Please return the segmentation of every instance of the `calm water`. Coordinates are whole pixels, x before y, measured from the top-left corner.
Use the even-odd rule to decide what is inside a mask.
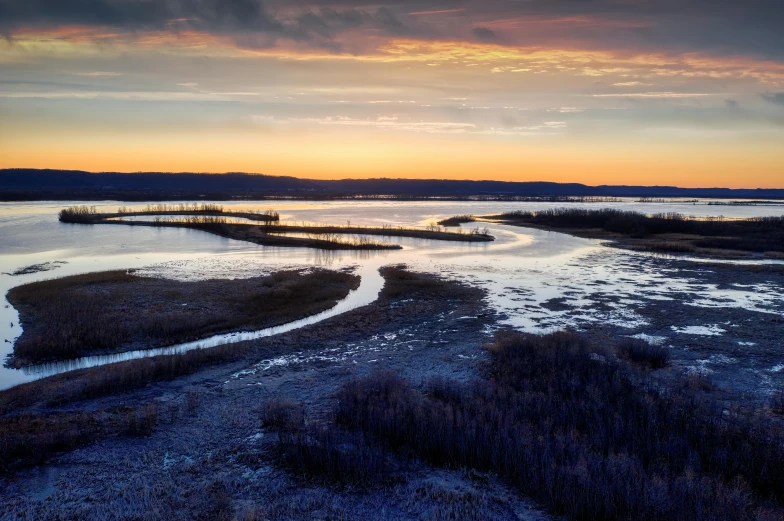
[[[286,326],[234,335],[220,335],[196,342],[155,350],[87,358],[21,370],[0,368],[0,389],[53,373],[155,354],[178,352],[271,335],[318,321],[375,300],[383,282],[376,270],[382,265],[405,262],[415,269],[446,274],[487,288],[491,304],[506,316],[505,323],[526,331],[542,331],[599,321],[638,328],[645,323],[627,308],[637,300],[641,287],[649,298],[668,299],[672,293],[687,290],[694,295],[694,306],[740,306],[765,312],[772,302],[784,298],[780,288],[740,288],[724,291],[704,284],[674,283],[667,273],[646,260],[650,257],[602,247],[598,242],[550,232],[487,224],[497,241],[491,243],[456,243],[403,238],[382,239],[404,245],[403,251],[326,252],[300,248],[282,248],[258,246],[185,229],[63,224],[56,221],[59,209],[79,202],[0,203],[0,293],[4,296],[11,287],[33,281],[99,270],[138,268],[147,275],[183,279],[251,277],[288,267],[354,267],[362,277],[361,287],[331,311]],[[654,213],[677,212],[689,215],[740,217],[784,214],[784,205],[756,206],[713,206],[689,203],[638,203],[631,201],[595,204],[471,202],[290,202],[220,203],[233,209],[275,209],[284,221],[360,225],[424,225],[452,215],[469,213],[480,215],[512,210],[568,206],[611,207]],[[17,313],[3,298],[0,314],[0,358],[12,352],[13,342],[21,333]],[[580,305],[580,313],[554,312],[540,306],[542,302],[565,295]],[[21,267],[48,262],[61,262],[51,271],[15,276],[7,274]],[[592,305],[609,294],[618,297],[609,310]],[[111,212],[124,203],[108,202],[95,205]]]

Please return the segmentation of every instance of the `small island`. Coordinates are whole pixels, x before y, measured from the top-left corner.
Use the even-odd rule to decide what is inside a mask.
[[[13,288],[8,294],[8,301],[19,310],[23,333],[16,342],[10,364],[19,367],[33,364],[70,359],[86,355],[114,353],[161,347],[199,339],[214,334],[271,327],[303,318],[329,309],[359,286],[359,277],[345,272],[318,269],[307,272],[299,270],[277,272],[273,274],[246,279],[186,282],[140,276],[132,271],[113,271],[93,273],[31,283]]]
[[[647,215],[639,212],[608,209],[559,208],[539,211],[517,211],[478,217],[470,215],[455,216],[438,222],[445,226],[458,226],[462,223],[482,220],[517,226],[556,231],[581,237],[608,240],[612,246],[631,250],[664,253],[683,253],[716,258],[760,257],[771,258],[784,258],[784,217],[759,217],[746,219],[706,218],[695,218],[676,213],[662,213]]]
[[[365,236],[399,237],[462,242],[489,242],[494,240],[494,236],[476,229],[466,233],[462,230],[448,232],[438,225],[432,225],[426,229],[410,227],[386,225],[378,227],[368,226],[307,225],[281,224],[278,213],[273,211],[257,212],[236,212],[228,211],[218,204],[172,206],[164,205],[148,206],[145,210],[131,211],[121,208],[116,213],[99,213],[95,206],[76,206],[60,210],[59,222],[79,224],[106,224],[136,226],[169,227],[196,229],[224,237],[267,246],[294,247],[304,247],[327,250],[393,250],[402,249],[400,245],[373,240]],[[125,217],[149,216],[154,220],[125,220]],[[242,219],[262,222],[258,224],[238,222]],[[163,220],[163,216],[175,216],[179,219]]]

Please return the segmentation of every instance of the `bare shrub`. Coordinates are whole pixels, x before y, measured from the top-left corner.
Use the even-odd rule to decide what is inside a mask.
[[[499,336],[489,348],[492,360],[485,380],[469,385],[433,381],[424,393],[392,373],[380,373],[350,382],[341,389],[335,415],[337,427],[359,431],[375,443],[402,454],[413,454],[435,465],[496,472],[558,513],[573,519],[707,520],[752,519],[754,511],[766,499],[780,506],[784,496],[784,449],[781,445],[782,427],[753,412],[731,411],[728,416],[722,403],[682,385],[665,392],[638,384],[645,374],[605,356],[596,357],[597,349],[576,334],[561,333],[544,336],[513,334]]]
[[[668,364],[670,355],[667,347],[654,345],[642,339],[630,338],[624,338],[619,343],[616,349],[618,356],[640,366],[652,369],[659,369],[664,367]]]

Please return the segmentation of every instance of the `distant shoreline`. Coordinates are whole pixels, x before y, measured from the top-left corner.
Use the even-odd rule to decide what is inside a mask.
[[[81,200],[152,201],[213,200],[217,201],[240,200],[328,200],[355,199],[415,201],[426,200],[463,201],[467,200],[502,201],[553,200],[557,202],[572,198],[597,202],[624,197],[634,197],[652,203],[669,198],[751,199],[759,200],[784,199],[784,188],[736,189],[715,187],[703,188],[684,188],[669,186],[588,185],[577,183],[562,183],[539,181],[514,182],[481,180],[376,178],[372,179],[345,179],[327,180],[240,173],[217,174],[144,172],[134,173],[105,172],[99,173],[72,170],[0,169],[0,201]]]
[[[442,201],[447,202],[461,201],[470,202],[538,202],[594,204],[613,202],[623,202],[622,199],[639,198],[639,202],[654,205],[672,202],[684,202],[683,199],[707,199],[716,200],[715,204],[700,202],[699,204],[744,206],[784,204],[784,196],[759,196],[749,197],[733,195],[721,196],[673,196],[656,200],[648,200],[637,195],[628,195],[608,197],[586,196],[532,196],[476,195],[428,196],[377,194],[276,194],[269,193],[259,194],[236,193],[136,192],[77,191],[69,192],[27,191],[23,192],[0,190],[0,202],[76,201],[95,202],[109,201],[116,202],[140,202],[202,201],[239,202],[272,201],[390,201],[413,202],[421,201],[434,202]]]

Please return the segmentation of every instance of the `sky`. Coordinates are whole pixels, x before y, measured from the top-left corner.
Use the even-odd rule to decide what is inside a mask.
[[[240,171],[314,178],[406,177],[658,185],[784,188],[784,1],[773,0],[266,0],[0,0],[0,167],[83,169],[91,171]]]

